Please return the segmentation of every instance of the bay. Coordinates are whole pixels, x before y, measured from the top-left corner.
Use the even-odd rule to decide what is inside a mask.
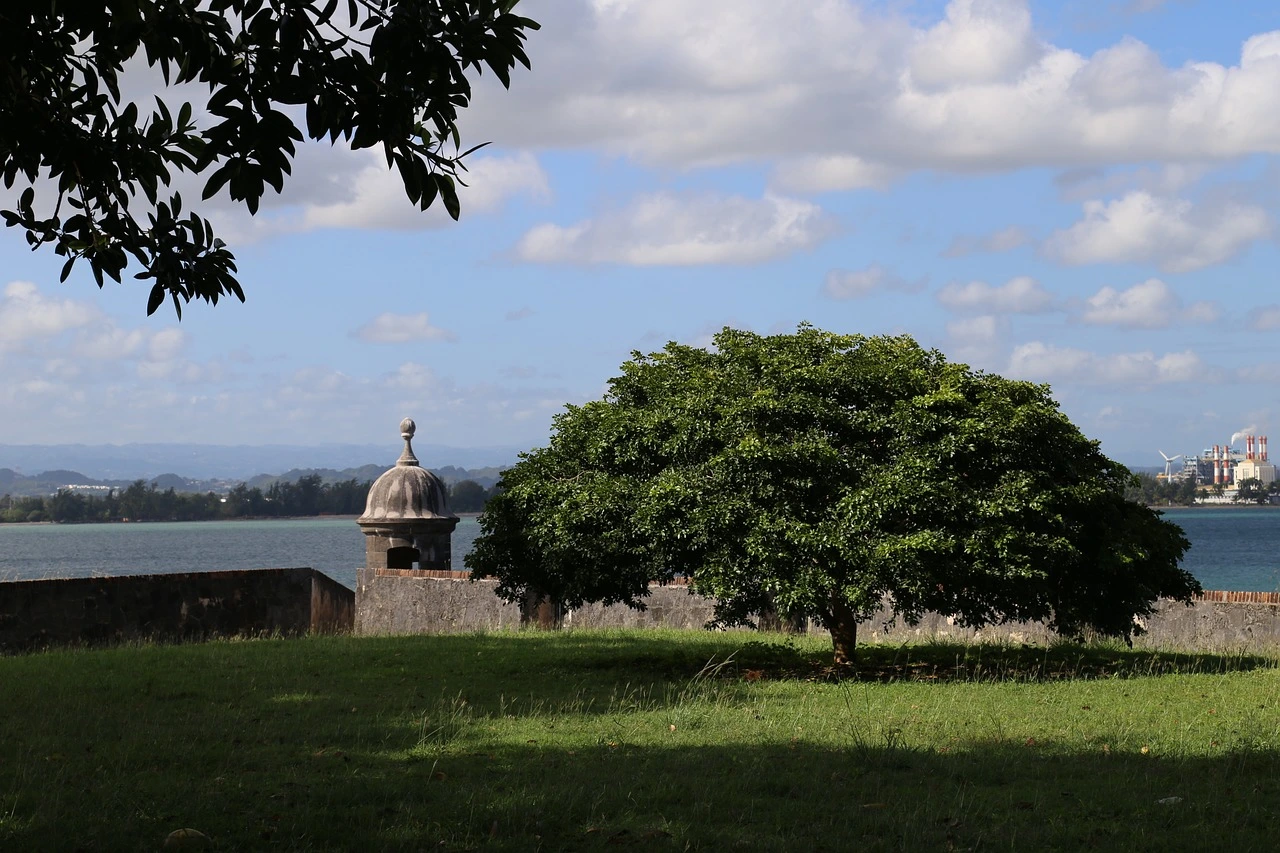
[[[63,577],[83,577],[265,568],[312,567],[354,590],[357,568],[364,564],[364,536],[352,518],[304,518],[300,519],[137,523],[0,525],[0,581]],[[461,518],[453,536],[453,568],[463,569],[462,559],[480,531],[476,517]]]
[[[1280,509],[1268,507],[1201,507],[1197,508],[1171,508],[1163,511],[1164,518],[1181,526],[1191,545],[1183,561],[1183,567],[1199,580],[1205,590],[1280,592]]]
[[[0,581],[60,577],[79,577],[281,567],[311,566],[354,589],[356,569],[364,563],[364,537],[352,518],[311,518],[280,520],[61,525],[0,525]],[[1181,526],[1192,544],[1183,564],[1207,589],[1235,591],[1280,591],[1280,510],[1264,508],[1166,509],[1164,518]],[[461,519],[453,537],[453,566],[459,570],[479,530],[478,520],[471,516]]]

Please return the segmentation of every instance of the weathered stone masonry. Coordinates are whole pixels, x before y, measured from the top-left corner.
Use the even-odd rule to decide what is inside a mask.
[[[355,600],[351,590],[310,567],[21,581],[0,583],[0,652],[17,652],[64,645],[101,645],[137,640],[183,641],[221,636],[349,632],[352,627]]]

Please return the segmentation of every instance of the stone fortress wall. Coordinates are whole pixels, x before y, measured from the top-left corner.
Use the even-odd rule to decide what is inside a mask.
[[[358,571],[354,632],[363,635],[473,632],[516,629],[524,625],[560,628],[703,628],[713,617],[714,601],[690,592],[685,585],[652,586],[645,611],[635,611],[625,606],[592,604],[557,615],[500,599],[494,592],[495,580],[470,581],[466,572],[372,569]],[[1167,600],[1159,601],[1156,612],[1142,623],[1146,633],[1134,638],[1134,646],[1211,652],[1280,651],[1280,593],[1206,592],[1189,606]],[[902,642],[938,639],[971,642],[1008,642],[1046,645],[1056,637],[1043,623],[1016,622],[976,629],[961,627],[947,617],[930,613],[914,626],[906,625],[886,608],[860,626],[859,639],[871,642]],[[802,627],[813,634],[826,631],[812,619]],[[764,627],[782,628],[777,622]]]
[[[466,573],[436,570],[360,569],[355,593],[318,571],[298,568],[7,582],[0,584],[0,654],[58,646],[103,645],[134,641],[190,641],[214,637],[346,633],[362,635],[461,633],[513,630],[529,627],[573,629],[602,628],[703,628],[713,617],[713,600],[689,592],[685,585],[652,586],[646,611],[594,604],[562,613],[503,601],[494,593],[495,580],[470,581]],[[1145,624],[1147,633],[1135,638],[1135,646],[1211,652],[1280,652],[1280,594],[1207,592],[1190,606],[1164,600]],[[904,624],[885,609],[859,627],[861,641],[895,643],[936,639],[973,642],[1051,643],[1055,636],[1041,623],[1014,623],[969,630],[938,614],[928,614],[915,627]],[[774,621],[761,627],[824,632],[815,621],[786,627]]]
[[[133,641],[184,641],[233,636],[290,635],[349,632],[354,622],[355,599],[352,590],[310,567],[83,578],[43,579],[0,583],[0,653],[29,651],[55,646],[107,645]]]

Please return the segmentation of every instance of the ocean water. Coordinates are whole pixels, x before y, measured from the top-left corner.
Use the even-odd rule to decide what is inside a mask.
[[[49,577],[76,577],[214,570],[310,566],[354,589],[356,568],[363,564],[364,538],[353,519],[320,518],[287,520],[64,525],[0,525],[0,581]],[[1166,510],[1165,518],[1182,526],[1192,545],[1183,564],[1207,589],[1238,591],[1280,591],[1280,510],[1264,508],[1200,508]],[[462,518],[453,537],[454,568],[463,569],[462,560],[480,531],[476,518]]]
[[[364,536],[352,518],[309,518],[305,519],[143,523],[0,525],[0,581],[26,579],[170,573],[193,571],[288,567],[313,567],[354,590],[357,568],[364,564]],[[453,565],[462,570],[462,560],[480,530],[475,517],[461,518],[453,536]]]
[[[1164,511],[1164,518],[1181,526],[1191,545],[1182,566],[1195,576],[1206,590],[1280,592],[1280,509],[1268,507],[1203,507],[1199,508],[1171,508]]]

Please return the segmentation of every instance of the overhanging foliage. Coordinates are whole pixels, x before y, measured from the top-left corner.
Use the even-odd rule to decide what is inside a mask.
[[[100,288],[106,276],[118,282],[132,259],[144,268],[135,277],[153,282],[147,308],[152,314],[168,294],[180,317],[182,305],[197,297],[215,304],[225,294],[244,299],[233,257],[205,218],[188,211],[177,194],[162,195],[176,170],[205,174],[204,200],[224,191],[254,214],[267,188],[282,192],[303,129],[311,140],[347,141],[353,149],[381,147],[389,167],[396,166],[410,200],[424,210],[438,199],[454,219],[460,215],[456,187],[463,166],[457,117],[471,100],[467,73],[489,68],[505,86],[516,63],[529,66],[522,40],[539,25],[512,12],[515,0],[63,0],[6,0],[0,6],[0,174],[7,189],[28,181],[15,209],[2,212],[7,225],[23,228],[33,249],[49,244],[66,259],[63,280],[81,258],[88,263]],[[209,96],[205,104],[136,103],[121,95],[120,80],[127,64],[143,61],[160,71],[166,84],[207,83]]]

